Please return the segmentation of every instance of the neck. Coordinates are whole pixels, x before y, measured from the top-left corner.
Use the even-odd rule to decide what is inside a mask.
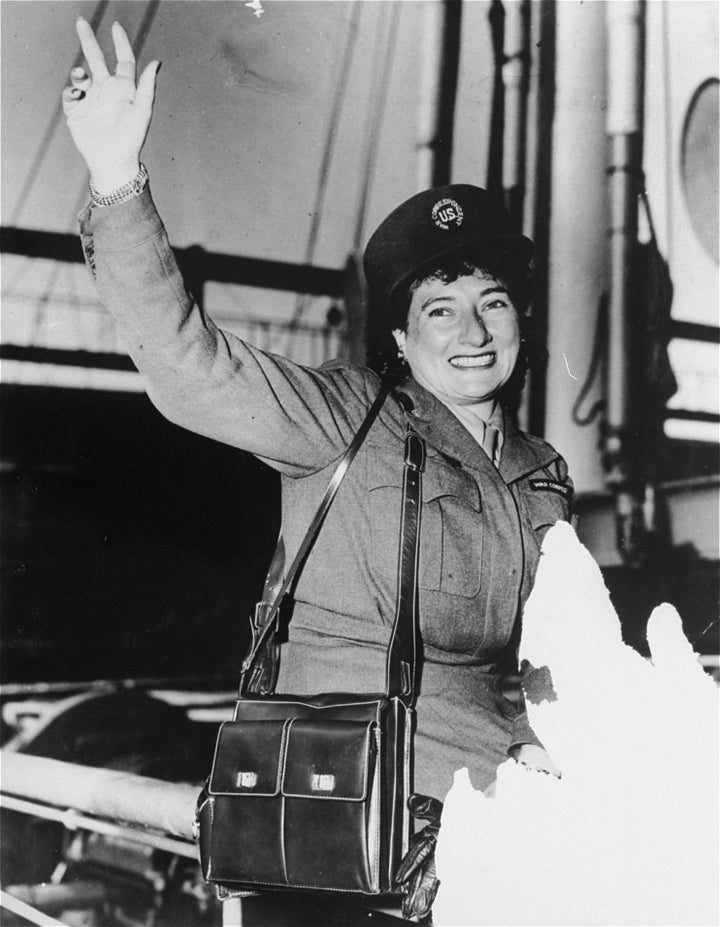
[[[476,439],[482,442],[485,430],[485,423],[489,421],[497,408],[497,400],[493,398],[489,400],[472,404],[458,404],[447,401],[438,396],[437,398],[453,413]]]

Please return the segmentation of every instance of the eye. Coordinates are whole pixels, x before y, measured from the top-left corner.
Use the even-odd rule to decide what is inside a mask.
[[[496,310],[494,311],[509,309],[510,305],[509,301],[503,298],[497,298],[499,299],[494,299],[482,306],[482,311]]]
[[[451,307],[446,305],[435,305],[428,310],[428,317],[442,317],[451,314]]]

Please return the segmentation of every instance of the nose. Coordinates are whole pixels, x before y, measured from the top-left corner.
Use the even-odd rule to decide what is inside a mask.
[[[492,335],[488,329],[480,313],[474,310],[467,314],[466,321],[462,335],[460,339],[461,343],[471,345],[477,347],[481,347],[492,341]]]

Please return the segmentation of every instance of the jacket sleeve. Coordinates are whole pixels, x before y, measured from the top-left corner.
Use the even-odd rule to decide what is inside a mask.
[[[219,328],[203,313],[186,289],[165,230],[147,189],[139,196],[115,206],[99,208],[89,205],[80,216],[81,237],[86,261],[95,280],[102,303],[114,317],[122,342],[143,376],[150,399],[168,419],[191,430],[251,452],[292,477],[321,469],[341,454],[366,410],[375,375],[363,368],[344,364],[317,370],[296,365],[285,358],[262,352]]]

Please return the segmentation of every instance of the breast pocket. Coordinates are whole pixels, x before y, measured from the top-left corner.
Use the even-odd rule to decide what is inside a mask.
[[[421,517],[419,586],[423,588],[466,597],[475,597],[480,589],[483,530],[480,493],[476,483],[470,476],[449,466],[436,463],[430,459],[423,477],[423,504]],[[396,577],[397,571],[402,487],[398,485],[378,485],[370,490],[374,557],[377,568],[385,576]]]

